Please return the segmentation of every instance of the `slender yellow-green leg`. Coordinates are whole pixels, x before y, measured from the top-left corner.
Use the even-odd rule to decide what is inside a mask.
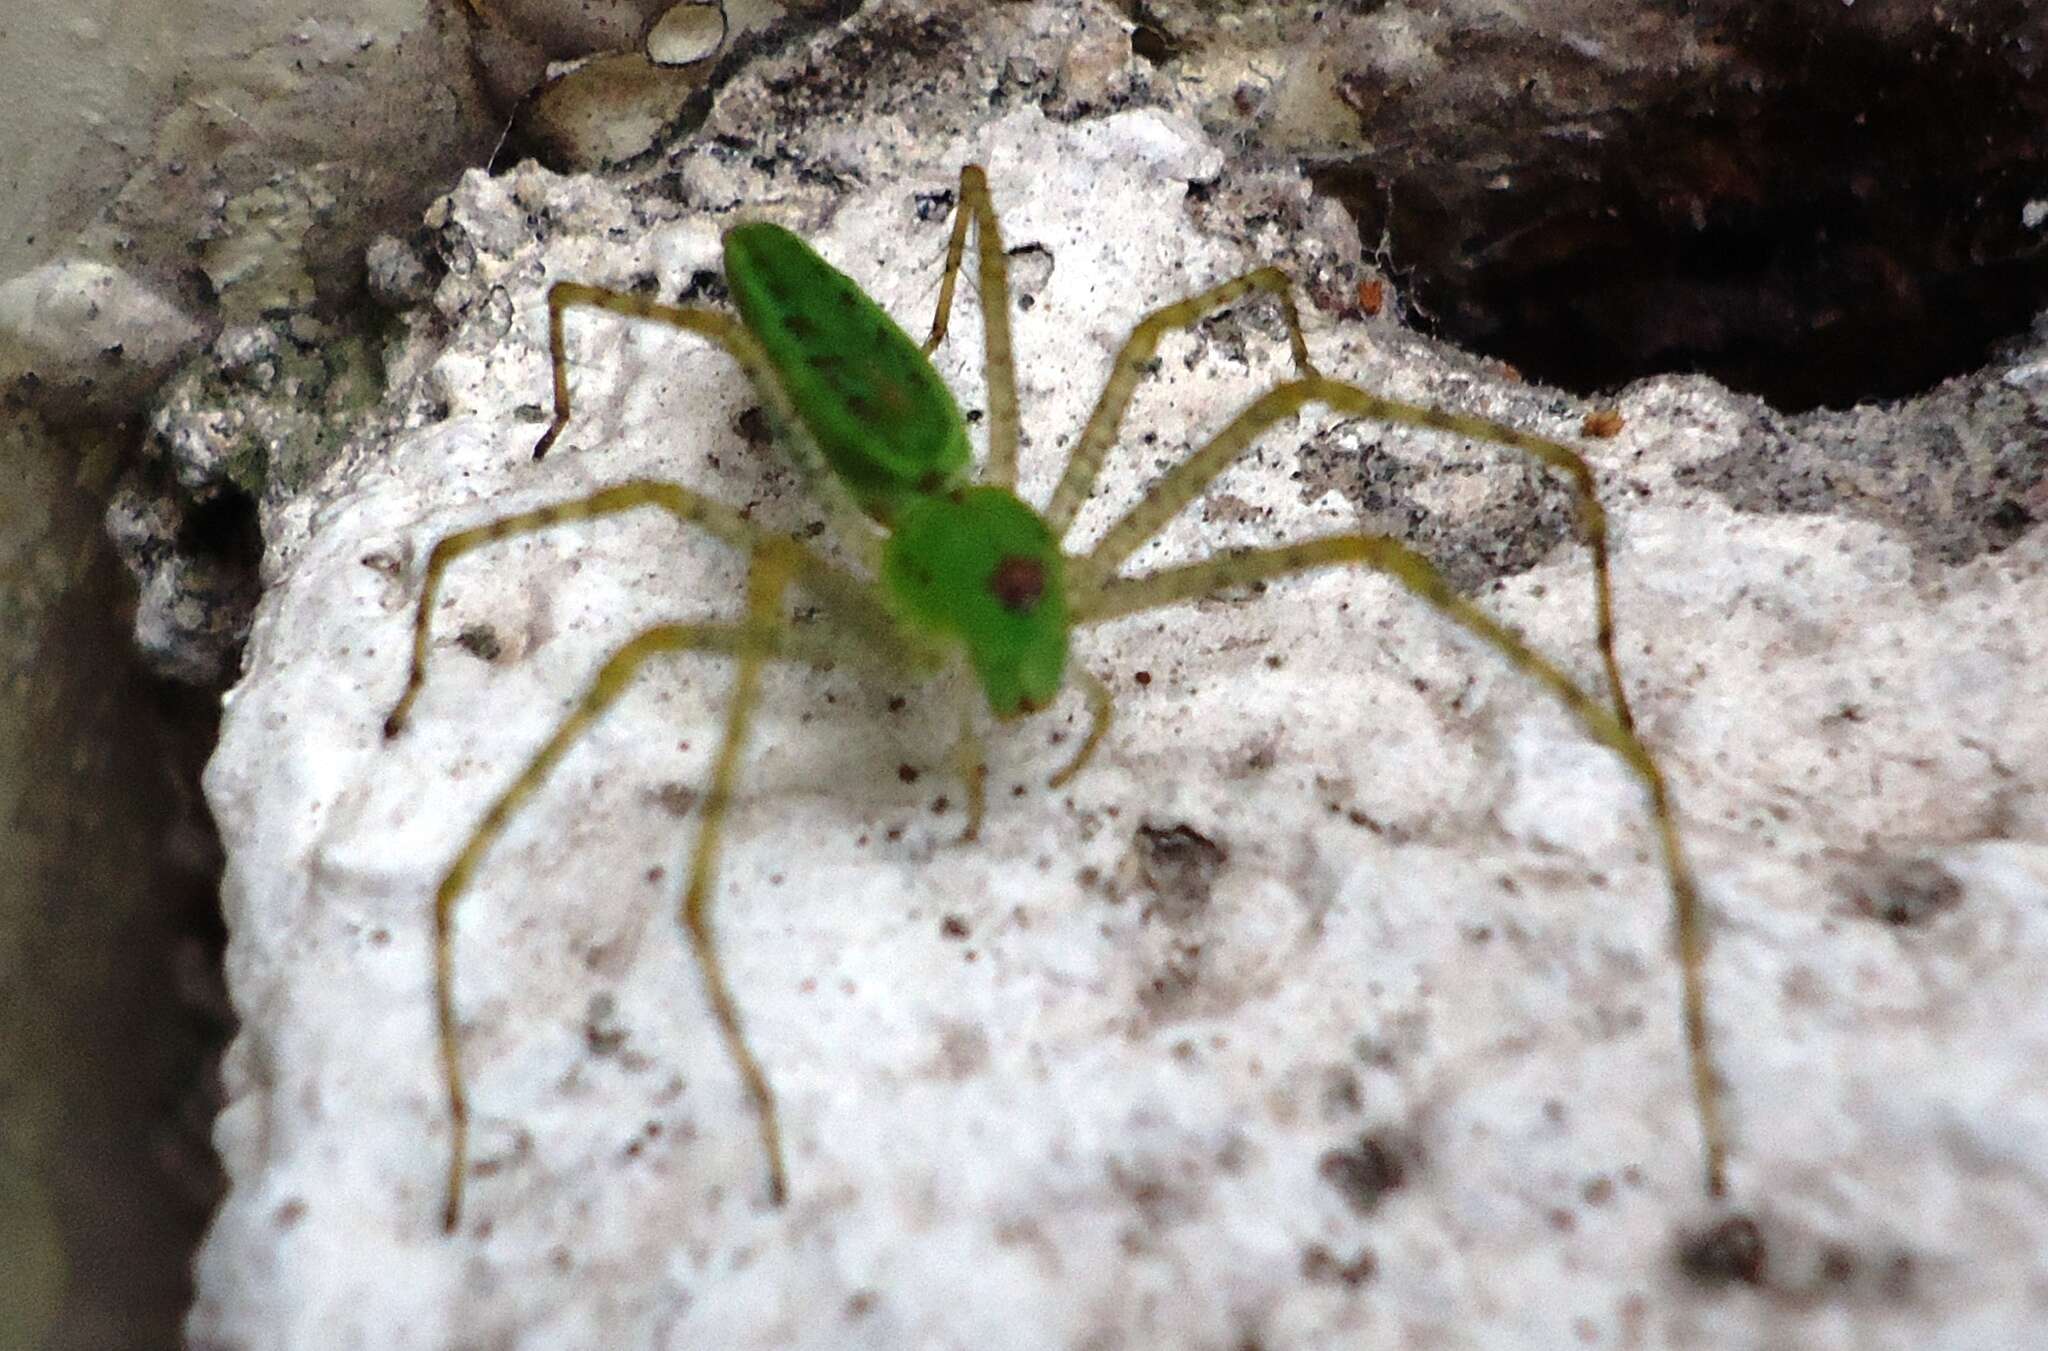
[[[1407,546],[1386,537],[1349,534],[1273,548],[1241,551],[1137,577],[1113,579],[1076,597],[1072,603],[1075,624],[1086,624],[1193,600],[1225,588],[1266,581],[1324,567],[1357,563],[1392,576],[1414,594],[1495,649],[1517,669],[1547,688],[1577,719],[1590,736],[1616,753],[1643,785],[1659,839],[1672,898],[1683,985],[1683,1019],[1692,1083],[1702,1134],[1706,1190],[1712,1197],[1724,1194],[1726,1147],[1709,1044],[1704,979],[1704,927],[1696,884],[1681,845],[1673,801],[1665,776],[1649,750],[1629,725],[1506,627],[1457,593],[1434,565]]]
[[[548,291],[548,324],[554,407],[552,422],[533,448],[534,459],[543,459],[571,418],[571,397],[565,339],[565,314],[574,307],[593,308],[686,331],[716,342],[741,366],[759,396],[779,442],[785,446],[824,507],[835,535],[851,556],[872,570],[880,558],[875,533],[795,412],[759,343],[734,316],[708,308],[665,304],[641,295],[577,282],[559,282]]]
[[[983,167],[970,164],[961,170],[955,216],[933,326],[922,350],[928,356],[945,337],[970,219],[976,227],[979,289],[984,326],[984,363],[988,402],[988,455],[979,481],[1007,488],[1015,487],[1018,453],[1019,413],[1011,327],[1007,263],[997,218]]]
[[[973,707],[966,699],[962,699],[960,731],[951,755],[955,771],[963,781],[967,802],[967,822],[961,838],[964,843],[978,839],[985,817],[988,768],[984,744],[973,720]]]
[[[1196,295],[1157,309],[1140,321],[1120,348],[1110,374],[1048,504],[1044,517],[1055,538],[1063,538],[1083,502],[1088,498],[1108,452],[1114,444],[1137,385],[1149,368],[1161,340],[1170,331],[1188,328],[1254,291],[1264,292],[1279,303],[1287,327],[1291,352],[1299,375],[1310,378],[1318,374],[1308,352],[1292,290],[1291,277],[1276,267],[1260,267]]]
[[[1113,716],[1113,698],[1107,685],[1087,669],[1075,666],[1070,678],[1080,683],[1089,706],[1091,721],[1090,729],[1073,758],[1048,781],[1048,788],[1059,789],[1074,778],[1093,756],[1109,731]]]
[[[704,975],[709,998],[723,1037],[756,1109],[762,1145],[769,1164],[769,1202],[779,1207],[787,1196],[787,1175],[774,1096],[765,1075],[745,1039],[740,1017],[717,953],[711,911],[717,856],[725,817],[759,693],[760,674],[787,623],[782,613],[783,596],[798,571],[798,553],[788,541],[769,539],[756,549],[748,576],[746,621],[723,738],[715,761],[680,915]]]
[[[468,1155],[468,1102],[460,1065],[458,1028],[454,1001],[453,924],[455,907],[483,857],[502,832],[514,811],[537,789],[568,749],[625,690],[645,662],[659,655],[690,652],[719,652],[739,656],[743,676],[767,655],[781,655],[781,634],[762,626],[751,607],[746,623],[666,624],[650,628],[626,643],[604,663],[574,708],[488,810],[440,882],[435,901],[436,1006],[439,1046],[453,1129],[443,1215],[445,1228],[452,1232],[459,1223]],[[737,1034],[715,959],[706,967],[722,1026]],[[698,870],[705,868],[706,838],[715,849],[718,816],[723,816],[723,797],[706,808],[705,834],[700,836]],[[741,1046],[741,1064],[752,1091],[760,1075]],[[724,782],[729,789],[730,770],[727,766]],[[721,765],[733,755],[722,752]]]
[[[1357,386],[1316,375],[1278,385],[1243,410],[1205,446],[1163,478],[1112,528],[1078,566],[1080,586],[1111,577],[1123,561],[1196,497],[1265,430],[1312,404],[1323,404],[1345,414],[1388,423],[1417,426],[1501,444],[1527,453],[1568,480],[1577,502],[1580,522],[1594,565],[1596,639],[1617,720],[1627,729],[1634,726],[1615,651],[1615,630],[1605,513],[1598,499],[1592,471],[1583,457],[1566,445],[1492,420],[1384,398]]]
[[[566,523],[591,520],[644,508],[662,511],[683,524],[698,526],[738,549],[749,549],[770,536],[729,507],[671,483],[653,480],[632,480],[596,491],[582,498],[510,515],[450,534],[436,542],[428,557],[414,624],[411,661],[404,692],[384,724],[384,735],[392,738],[402,730],[424,682],[433,610],[446,568],[458,557],[488,543]],[[837,569],[807,549],[797,548],[800,583],[860,634],[886,635],[896,626],[865,583]]]

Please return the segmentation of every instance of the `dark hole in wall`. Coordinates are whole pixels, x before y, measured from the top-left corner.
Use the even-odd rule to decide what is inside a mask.
[[[1983,364],[2000,343],[2024,332],[2048,295],[2048,222],[2029,223],[2029,202],[2048,197],[2048,82],[1986,22],[1971,35],[1937,34],[1889,43],[1862,30],[1823,31],[1810,17],[1763,10],[1740,30],[1704,34],[1740,48],[1742,76],[1627,115],[1553,160],[1514,165],[1500,175],[1506,190],[1471,191],[1471,176],[1363,159],[1320,171],[1321,185],[1351,208],[1367,241],[1388,237],[1396,275],[1421,321],[1451,340],[1505,359],[1535,378],[1580,390],[1610,388],[1659,371],[1701,371],[1791,412],[1902,397]]]
[[[207,558],[232,566],[248,576],[253,587],[262,556],[262,539],[255,502],[246,492],[228,487],[190,509],[178,534],[177,545],[180,552]]]
[[[1130,45],[1134,55],[1153,65],[1165,64],[1186,50],[1180,40],[1152,14],[1148,7],[1141,3],[1130,6],[1128,11],[1132,26]]]

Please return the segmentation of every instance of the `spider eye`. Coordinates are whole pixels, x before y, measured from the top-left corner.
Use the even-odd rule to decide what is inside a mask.
[[[1004,609],[1017,614],[1028,614],[1036,605],[1044,593],[1046,582],[1045,566],[1041,560],[1029,556],[1009,555],[1000,560],[988,583],[990,592]]]

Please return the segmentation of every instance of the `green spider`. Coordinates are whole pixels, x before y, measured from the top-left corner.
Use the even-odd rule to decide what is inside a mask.
[[[1684,984],[1684,1025],[1709,1195],[1723,1193],[1725,1153],[1705,1018],[1702,918],[1665,777],[1634,729],[1615,653],[1605,520],[1588,463],[1569,446],[1485,419],[1390,400],[1320,374],[1310,357],[1287,274],[1264,266],[1149,314],[1128,336],[1047,506],[1040,512],[1015,496],[1019,427],[1006,256],[984,170],[964,167],[933,326],[921,348],[846,276],[774,224],[738,224],[724,235],[725,274],[739,316],[583,284],[559,282],[547,294],[555,416],[533,452],[544,456],[572,415],[563,319],[570,308],[591,307],[684,329],[717,343],[747,372],[773,427],[816,491],[848,569],[796,538],[752,524],[738,511],[667,481],[635,480],[457,532],[436,542],[425,566],[407,683],[383,730],[399,735],[423,686],[432,612],[446,568],[461,554],[509,536],[650,507],[710,533],[748,556],[744,616],[736,621],[655,624],[608,657],[574,707],[485,814],[439,884],[434,907],[438,1039],[452,1126],[443,1221],[451,1232],[461,1220],[469,1113],[455,1017],[452,929],[456,903],[512,814],[652,657],[690,651],[728,654],[737,668],[680,912],[723,1038],[756,1111],[772,1203],[782,1204],[788,1187],[774,1093],[746,1038],[715,944],[710,905],[723,827],[768,660],[829,666],[852,658],[898,676],[928,678],[967,668],[999,722],[1047,709],[1070,679],[1086,696],[1092,723],[1076,754],[1049,782],[1057,788],[1082,770],[1111,727],[1111,694],[1102,680],[1068,660],[1073,629],[1201,598],[1223,590],[1335,565],[1358,564],[1384,572],[1555,694],[1591,737],[1617,754],[1645,788],[1669,880]],[[1524,451],[1569,482],[1592,560],[1599,646],[1612,709],[1452,588],[1434,565],[1395,539],[1359,532],[1225,554],[1132,577],[1120,567],[1264,433],[1309,405],[1491,441]],[[1064,553],[1059,544],[1088,495],[1161,339],[1256,292],[1273,299],[1284,317],[1297,376],[1257,397],[1187,460],[1165,475],[1087,553]],[[977,478],[962,413],[927,358],[944,338],[971,223],[976,229],[989,410],[986,459]],[[985,811],[986,760],[968,706],[954,754],[968,793],[966,838],[975,838]],[[821,619],[798,628],[788,613],[791,587],[809,594]]]

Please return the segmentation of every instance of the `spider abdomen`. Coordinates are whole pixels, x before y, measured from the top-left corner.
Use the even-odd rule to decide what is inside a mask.
[[[724,237],[725,270],[735,306],[764,351],[797,414],[834,472],[846,482],[864,511],[884,522],[895,520],[907,498],[945,491],[962,482],[971,457],[964,422],[950,390],[904,331],[851,280],[788,230],[766,222],[732,227]]]

